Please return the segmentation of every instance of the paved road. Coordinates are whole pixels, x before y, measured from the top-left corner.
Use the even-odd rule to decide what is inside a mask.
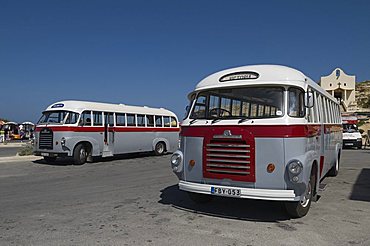
[[[370,171],[370,150],[344,150],[340,174],[335,178],[327,178],[323,181],[328,184],[319,201],[313,204],[308,215],[300,219],[289,219],[284,212],[281,202],[216,198],[212,203],[205,205],[197,205],[191,202],[185,193],[178,190],[176,185],[177,179],[171,172],[169,165],[169,155],[160,157],[148,156],[127,157],[76,166],[66,162],[61,162],[56,165],[48,165],[40,161],[33,162],[27,161],[7,163],[0,163],[0,245],[232,245],[370,245]]]
[[[15,156],[17,154],[21,147],[2,147],[1,145],[0,150],[0,158],[2,157],[6,157]]]

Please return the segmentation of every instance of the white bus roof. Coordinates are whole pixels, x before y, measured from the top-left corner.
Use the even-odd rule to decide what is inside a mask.
[[[189,94],[189,99],[194,92],[209,89],[213,89],[229,87],[236,87],[260,84],[279,85],[284,84],[291,85],[295,84],[308,85],[325,95],[336,101],[337,100],[319,86],[317,83],[298,70],[286,66],[278,65],[250,65],[246,66],[242,66],[228,69],[217,72],[206,77],[197,84],[195,91]]]
[[[164,115],[177,117],[174,113],[166,109],[162,108],[152,108],[145,106],[132,106],[121,104],[116,104],[96,102],[83,101],[71,100],[67,100],[65,101],[61,101],[54,103],[47,107],[45,111],[58,111],[62,110],[71,111],[78,113],[81,113],[86,110],[98,111],[111,112],[117,112],[128,113],[141,114]]]

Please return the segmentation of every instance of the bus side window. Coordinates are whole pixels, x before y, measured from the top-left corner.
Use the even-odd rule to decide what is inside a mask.
[[[202,95],[198,97],[195,103],[195,105],[192,114],[191,113],[191,118],[203,118],[205,117],[206,109],[206,101],[207,97]]]
[[[76,124],[78,119],[79,115],[78,113],[70,112],[69,112],[68,116],[65,122],[65,124]]]
[[[135,115],[133,114],[127,114],[127,126],[136,126],[136,124]]]
[[[137,118],[137,126],[145,127],[145,119],[144,115],[139,115],[138,113]]]
[[[101,126],[103,125],[102,116],[102,112],[93,111],[93,125],[96,126]]]
[[[155,116],[155,123],[156,127],[163,127],[162,120],[162,116]]]
[[[81,126],[91,126],[91,111],[84,111],[81,115],[80,121],[79,124]]]
[[[125,122],[126,122],[125,118],[125,114],[116,113],[116,126],[125,126]]]
[[[288,102],[288,106],[289,104],[288,111],[289,116],[294,117],[303,117],[305,114],[305,109],[303,103],[303,99],[304,95],[302,91],[300,89],[296,88],[289,88],[288,95],[289,93]]]
[[[163,119],[164,123],[164,127],[170,127],[170,117],[166,116],[164,116]]]
[[[106,116],[105,118],[105,122],[106,126],[108,124],[110,126],[114,126],[114,117],[113,113],[109,112],[108,114],[108,112],[104,112],[105,116]]]
[[[154,127],[154,116],[152,115],[146,115],[146,119],[147,127]]]
[[[175,117],[171,117],[171,127],[177,127],[177,121]]]

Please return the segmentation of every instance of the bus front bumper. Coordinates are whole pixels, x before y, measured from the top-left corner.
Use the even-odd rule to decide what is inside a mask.
[[[215,185],[203,184],[183,181],[179,181],[179,189],[190,192],[205,194],[212,195],[225,196],[230,197],[228,194],[223,195],[219,195],[211,191],[215,189],[234,190],[240,190],[240,195],[236,196],[232,196],[232,197],[254,199],[266,200],[283,201],[299,201],[300,197],[295,195],[294,190],[280,190],[266,189],[244,188],[231,186]]]
[[[36,156],[57,157],[67,157],[68,155],[68,153],[52,152],[35,151],[34,151],[33,154]]]

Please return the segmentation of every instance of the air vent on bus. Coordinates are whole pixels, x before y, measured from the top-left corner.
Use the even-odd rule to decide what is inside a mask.
[[[51,129],[47,128],[43,128],[40,132],[39,137],[39,148],[42,149],[53,149],[53,133]]]

